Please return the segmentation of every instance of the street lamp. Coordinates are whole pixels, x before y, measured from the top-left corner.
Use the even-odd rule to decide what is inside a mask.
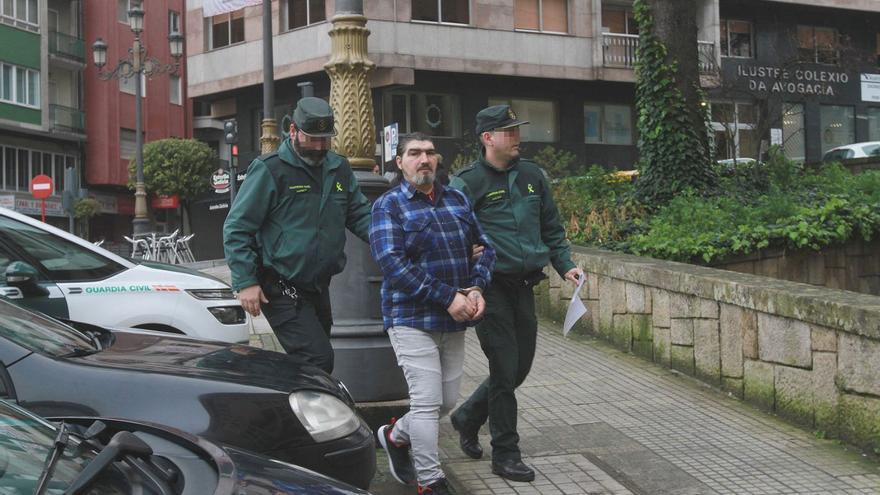
[[[146,234],[149,229],[143,167],[142,102],[142,78],[150,77],[164,73],[175,75],[179,72],[179,60],[183,53],[183,36],[177,32],[172,32],[168,37],[171,55],[174,59],[174,63],[164,64],[155,58],[148,56],[141,40],[141,34],[144,29],[144,19],[145,13],[140,3],[134,3],[128,12],[130,29],[135,36],[132,47],[129,51],[129,56],[119,60],[115,68],[102,70],[107,62],[107,43],[98,37],[92,46],[94,63],[98,70],[98,75],[102,80],[119,79],[126,80],[133,77],[135,81],[136,152],[135,213],[132,227],[134,236]]]

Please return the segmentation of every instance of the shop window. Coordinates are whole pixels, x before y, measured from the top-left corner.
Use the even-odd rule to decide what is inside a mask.
[[[567,0],[515,0],[514,20],[516,29],[523,30],[563,33],[568,33],[568,13]]]
[[[444,23],[465,24],[469,24],[469,4],[468,0],[412,0],[412,12],[411,16],[412,20]]]
[[[324,21],[326,20],[325,0],[286,0],[282,5],[282,16],[287,29],[293,29]]]
[[[868,141],[880,141],[880,107],[871,107],[866,110],[866,114],[868,123]]]
[[[799,60],[802,62],[828,64],[836,64],[839,60],[839,36],[836,29],[799,25],[797,28],[798,48]]]
[[[820,130],[822,154],[835,147],[851,144],[855,142],[855,116],[854,107],[850,106],[820,105]]]
[[[384,97],[385,115],[391,118],[384,123],[388,125],[394,123],[398,124],[399,133],[421,132],[431,136],[448,137],[457,137],[461,136],[460,125],[460,110],[458,97],[454,95],[414,92],[391,91]]]
[[[753,26],[751,22],[739,20],[729,20],[721,19],[720,33],[721,55],[725,57],[753,58]]]
[[[602,12],[602,31],[615,34],[625,34],[638,35],[638,26],[635,20],[633,10],[624,8],[611,6],[607,7],[603,5]]]
[[[217,49],[244,41],[244,10],[242,9],[237,11],[225,14],[214,16],[208,19],[209,24],[207,32],[209,33],[208,45],[209,49]]]
[[[800,161],[805,161],[805,138],[804,115],[804,105],[800,103],[784,103],[782,123],[783,123],[783,142],[782,146],[785,156],[791,160]]]
[[[517,99],[493,97],[489,100],[489,106],[504,104],[509,104],[519,120],[530,120],[530,124],[521,127],[521,142],[558,142],[558,107],[555,101],[530,99]]]
[[[758,150],[760,138],[756,133],[757,111],[756,107],[750,104],[733,102],[713,102],[711,106],[711,125],[713,133],[716,160],[728,159],[749,158],[758,159]]]
[[[614,105],[586,104],[584,108],[585,143],[594,143],[620,145],[633,145],[633,116],[632,107],[628,105]]]

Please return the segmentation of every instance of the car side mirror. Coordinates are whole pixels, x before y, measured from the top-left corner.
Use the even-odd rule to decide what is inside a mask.
[[[5,272],[6,281],[8,285],[19,288],[23,294],[31,296],[37,296],[48,295],[48,290],[38,285],[37,282],[39,274],[33,266],[25,262],[16,261],[9,264]]]

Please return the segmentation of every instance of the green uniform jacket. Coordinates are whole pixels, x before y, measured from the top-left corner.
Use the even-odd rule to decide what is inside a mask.
[[[562,276],[576,265],[571,260],[570,247],[559,219],[558,211],[552,197],[552,191],[540,168],[532,162],[525,160],[518,160],[505,170],[497,169],[481,158],[455,175],[449,185],[464,191],[473,205],[477,217],[496,251],[495,273],[519,276],[542,269],[550,262],[556,271]]]
[[[282,277],[293,282],[297,288],[318,289],[328,286],[331,276],[342,271],[346,262],[344,251],[346,227],[367,243],[370,220],[370,203],[362,193],[346,158],[329,151],[321,167],[308,166],[293,150],[287,138],[277,152],[257,157],[248,168],[247,175],[224,223],[224,248],[233,288],[239,290],[259,283],[257,275],[258,264],[273,268]]]

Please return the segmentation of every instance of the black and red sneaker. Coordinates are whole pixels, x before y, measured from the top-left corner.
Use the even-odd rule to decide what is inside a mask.
[[[415,469],[410,456],[410,444],[396,444],[391,438],[391,432],[397,419],[393,418],[389,424],[380,426],[377,430],[376,434],[380,444],[387,454],[389,462],[389,469],[392,476],[399,482],[406,485],[412,485],[416,484],[416,476]]]
[[[440,478],[425,486],[421,485],[422,484],[418,485],[418,495],[451,495],[451,492],[448,486],[447,482],[445,478]]]

